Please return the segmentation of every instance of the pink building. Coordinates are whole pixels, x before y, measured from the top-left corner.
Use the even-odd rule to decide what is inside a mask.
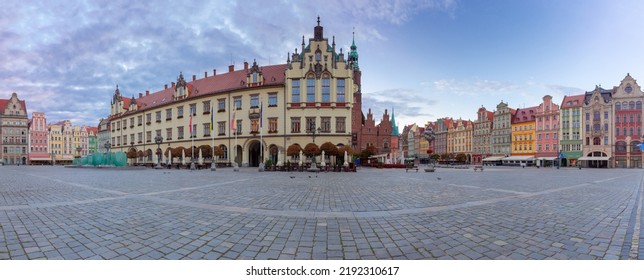
[[[51,156],[49,147],[47,123],[45,113],[39,112],[33,112],[32,117],[29,123],[29,163],[33,165],[51,164]]]
[[[536,157],[538,166],[555,166],[558,162],[559,149],[558,145],[559,137],[559,105],[552,103],[552,96],[547,95],[543,97],[543,102],[538,106],[536,116],[536,148]]]

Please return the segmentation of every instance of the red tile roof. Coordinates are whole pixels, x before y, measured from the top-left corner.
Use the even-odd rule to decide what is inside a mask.
[[[512,123],[521,123],[525,122],[534,121],[535,119],[535,115],[537,112],[538,106],[532,106],[534,107],[530,107],[519,109],[515,112],[517,113],[513,115]]]
[[[236,71],[224,73],[193,81],[187,82],[189,90],[189,98],[199,97],[217,93],[247,88],[246,81],[251,69],[242,69]],[[168,87],[168,88],[137,98],[138,110],[144,110],[164,105],[173,102],[174,87]],[[265,66],[260,68],[264,79],[263,86],[278,85],[283,85],[285,82],[285,71],[288,64],[279,64],[275,65]],[[124,98],[124,109],[128,109],[131,101],[129,98]],[[129,114],[134,112],[126,112],[123,114]]]
[[[585,96],[585,94],[579,94],[581,95],[566,96],[565,95],[561,105],[561,109],[570,108],[575,108],[582,107]],[[570,102],[570,105],[567,105],[568,102]],[[577,104],[575,104],[575,101],[577,101]]]
[[[0,110],[4,111],[4,110],[8,104],[10,99],[0,99]],[[26,110],[25,100],[19,100],[22,107],[22,108]]]

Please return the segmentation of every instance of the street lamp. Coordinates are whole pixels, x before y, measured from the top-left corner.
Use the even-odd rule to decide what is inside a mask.
[[[163,138],[162,136],[158,135],[155,138],[155,142],[157,145],[158,146],[157,151],[158,161],[156,167],[155,165],[155,169],[160,169],[164,168],[161,165],[161,154],[160,145],[162,144]]]
[[[104,161],[106,164],[106,166],[109,161],[107,160],[107,156],[111,154],[110,153],[111,144],[109,140],[104,144],[104,146],[106,149],[106,154],[104,160]]]
[[[315,136],[321,133],[322,129],[318,127],[317,130],[314,123],[311,123],[311,124],[307,133],[312,135],[313,143],[314,145],[315,143]],[[313,155],[313,156],[310,168],[307,170],[311,171],[315,171],[315,172],[319,171],[319,170],[316,165],[315,160],[315,155]]]

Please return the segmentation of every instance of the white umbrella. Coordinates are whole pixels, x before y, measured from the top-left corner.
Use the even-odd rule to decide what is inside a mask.
[[[345,149],[344,156],[344,161],[345,159],[344,164],[344,166],[348,166],[349,164],[347,160],[348,160],[348,154],[346,150]]]
[[[181,164],[184,165],[185,165],[185,149],[182,149],[182,155]]]
[[[304,165],[303,164],[303,155],[302,150],[300,150],[299,155],[300,166]]]
[[[321,166],[324,167],[326,166],[325,159],[325,151],[322,151],[321,158]]]
[[[202,152],[201,148],[199,148],[199,156],[198,161],[200,165],[203,165],[203,161]]]

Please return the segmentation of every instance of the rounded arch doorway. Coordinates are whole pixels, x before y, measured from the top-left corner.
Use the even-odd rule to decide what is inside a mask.
[[[248,162],[250,167],[258,167],[261,160],[261,145],[259,141],[255,140],[252,140],[248,145],[248,152],[249,150],[248,157],[249,155]]]

